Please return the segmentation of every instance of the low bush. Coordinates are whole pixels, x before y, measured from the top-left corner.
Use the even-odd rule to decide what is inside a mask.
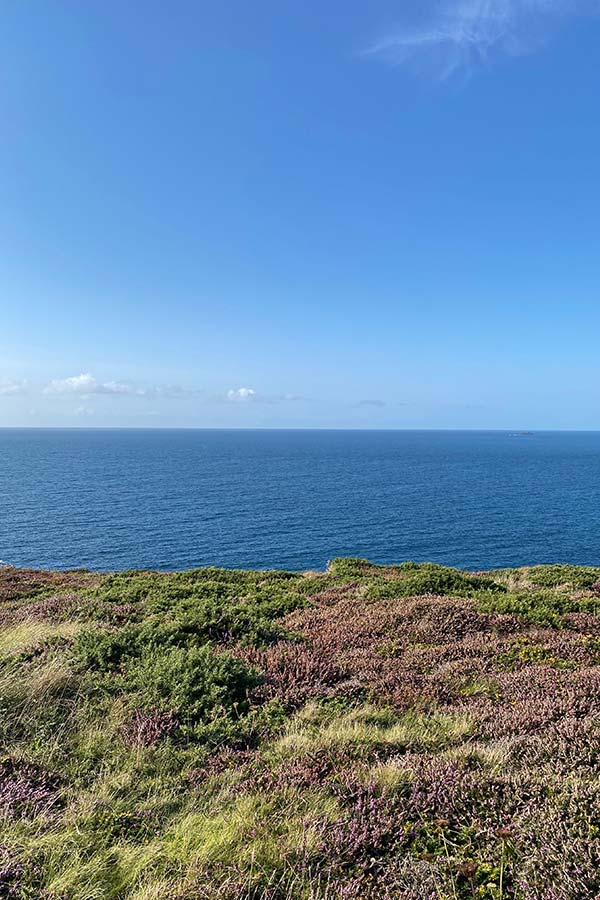
[[[544,589],[500,594],[483,590],[476,597],[478,609],[483,612],[517,616],[530,622],[554,626],[559,626],[565,616],[574,613],[583,613],[595,616],[600,612],[600,598],[593,595],[573,595],[568,592]]]
[[[215,653],[208,645],[197,648],[176,648],[157,654],[148,651],[127,668],[123,679],[125,689],[137,693],[141,705],[146,708],[174,712],[180,720],[191,726],[221,717],[239,718],[248,712],[249,704],[248,693],[258,682],[257,676],[241,661],[225,653]]]
[[[596,582],[600,581],[600,568],[565,565],[546,565],[533,567],[527,571],[527,576],[531,583],[538,586],[550,588],[563,586],[572,589],[580,588],[584,589],[592,587]]]
[[[421,563],[408,562],[395,566],[378,566],[359,559],[333,560],[329,568],[333,574],[351,579],[366,580],[368,587],[368,596],[380,598],[387,597],[413,596],[425,594],[432,594],[445,596],[470,597],[482,590],[500,593],[506,592],[506,587],[485,576],[473,575],[448,567],[431,563]]]

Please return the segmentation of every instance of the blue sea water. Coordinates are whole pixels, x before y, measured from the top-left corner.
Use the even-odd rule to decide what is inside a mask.
[[[19,566],[98,569],[145,568],[174,569],[210,565],[260,568],[319,569],[336,556],[362,556],[381,563],[428,560],[475,570],[555,561],[600,565],[600,433],[543,433],[399,431],[62,430],[0,429],[0,561]]]

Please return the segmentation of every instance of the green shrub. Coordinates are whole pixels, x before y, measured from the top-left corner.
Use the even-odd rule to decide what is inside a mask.
[[[105,607],[112,604],[134,608],[129,622],[140,622],[140,632],[130,632],[128,640],[136,640],[135,633],[145,642],[183,646],[189,643],[201,644],[208,640],[221,642],[231,640],[258,644],[267,643],[280,637],[282,632],[273,621],[305,603],[304,595],[295,588],[304,579],[292,573],[232,572],[224,570],[204,569],[172,574],[168,576],[155,573],[126,573],[109,576],[89,594],[100,613],[100,617],[112,623],[110,610]]]
[[[216,653],[208,646],[196,648],[175,648],[159,654],[145,653],[125,674],[125,683],[128,689],[137,692],[142,705],[150,709],[161,709],[176,712],[188,724],[193,725],[213,719],[219,715],[239,717],[248,712],[248,693],[258,682],[257,676],[245,663],[225,653]]]
[[[137,655],[139,648],[139,633],[137,629],[127,628],[117,632],[106,632],[98,630],[88,630],[79,635],[74,644],[74,653],[86,667],[103,672],[111,671],[117,669],[125,658]]]
[[[489,592],[483,592],[477,596],[477,605],[480,611],[490,613],[513,614],[533,623],[558,627],[562,624],[562,618],[569,613],[586,613],[597,615],[600,608],[600,599],[592,596],[587,596],[575,598],[564,592],[545,590],[530,591],[526,592],[500,594]]]
[[[374,599],[415,595],[427,593],[441,595],[472,596],[480,591],[485,590],[502,593],[507,590],[505,586],[497,583],[489,577],[477,576],[448,567],[432,563],[416,563],[411,561],[392,566],[377,565],[361,559],[336,559],[330,563],[329,572],[346,580],[364,582],[368,585],[368,596]]]
[[[594,583],[600,581],[600,568],[565,565],[545,565],[535,567],[529,570],[528,575],[529,579],[534,585],[551,588],[564,585],[573,589],[579,588],[583,589],[591,587]]]

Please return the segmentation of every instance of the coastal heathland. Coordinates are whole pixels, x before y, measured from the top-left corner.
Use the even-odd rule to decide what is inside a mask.
[[[131,572],[109,574],[0,569],[0,897],[52,900],[433,900],[590,900],[600,895],[600,570],[562,565],[473,573],[427,564],[375,565],[363,560],[341,558],[320,573],[258,572],[205,569],[175,573]]]

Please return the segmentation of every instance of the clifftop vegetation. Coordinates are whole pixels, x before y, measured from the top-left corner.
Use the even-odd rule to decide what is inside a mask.
[[[591,900],[600,894],[600,569],[550,566],[472,574],[431,564],[373,565],[365,560],[335,560],[325,573],[250,572],[207,569],[176,573],[128,572],[108,575],[0,569],[0,898],[58,900],[449,900]]]

